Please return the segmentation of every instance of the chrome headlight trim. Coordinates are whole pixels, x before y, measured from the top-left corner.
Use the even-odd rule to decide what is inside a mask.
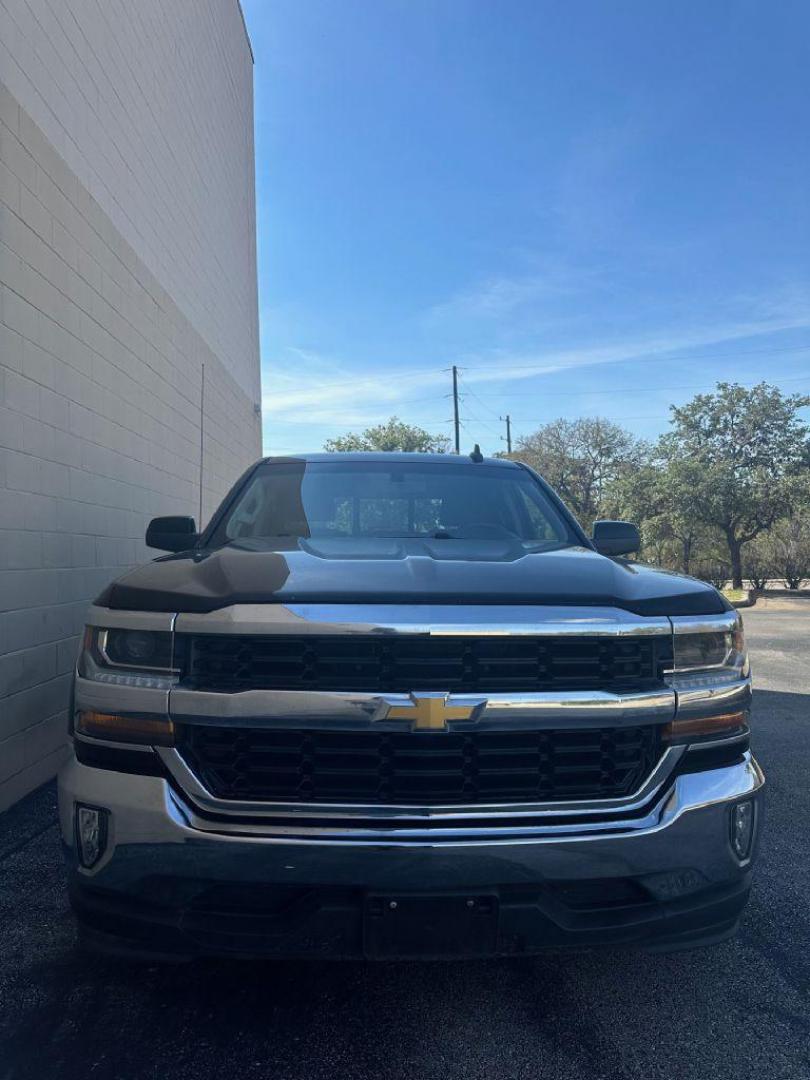
[[[128,663],[109,657],[109,635],[116,630],[168,635],[170,650],[173,646],[174,614],[154,612],[118,612],[93,605],[89,610],[84,638],[77,664],[77,673],[80,678],[93,682],[119,687],[126,687],[156,690],[168,690],[177,683],[178,673],[169,660],[169,666],[154,666],[147,664]]]
[[[96,648],[104,667],[129,670],[140,672],[152,672],[165,674],[175,670],[172,663],[172,638],[171,631],[137,630],[132,630],[121,628],[97,628],[93,628]],[[168,646],[168,664],[151,664],[146,662],[138,663],[128,663],[110,656],[110,646],[114,639],[111,635],[135,633],[143,635],[147,634],[156,638],[160,636],[162,644]]]
[[[112,628],[138,630],[165,631],[173,631],[176,613],[166,612],[132,611],[112,609],[92,604],[87,611],[86,624],[101,628]]]

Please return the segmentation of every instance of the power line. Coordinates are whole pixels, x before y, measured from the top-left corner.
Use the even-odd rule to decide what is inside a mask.
[[[603,396],[607,395],[652,392],[668,392],[681,390],[712,389],[714,385],[693,384],[686,385],[659,387],[629,387],[621,389],[577,391],[543,392],[543,397],[564,397],[594,395]],[[309,421],[310,424],[342,430],[352,430],[364,424],[372,424],[378,422],[377,417],[382,415],[382,411],[378,411],[376,416],[346,424],[335,424],[328,420]],[[435,395],[422,398],[410,399],[390,403],[395,410],[404,405],[438,401]],[[498,420],[503,421],[503,417],[495,413],[479,395],[469,390],[463,390],[459,395],[462,400],[468,394],[474,398]],[[300,426],[302,422],[301,417],[287,418],[273,416],[271,421],[273,425],[284,424]],[[775,377],[772,381],[776,383],[803,381],[810,381],[806,375],[786,377]],[[518,394],[493,394],[496,398],[519,397],[526,399],[526,392]],[[453,419],[445,420],[426,420],[421,423],[430,424],[454,423]],[[643,416],[641,417],[627,417],[624,419],[670,419],[663,416]],[[510,420],[522,423],[538,423],[543,421],[532,420],[528,421],[513,416]],[[623,419],[612,417],[605,417],[605,419]]]
[[[452,370],[454,379],[453,388],[454,405],[455,407],[454,417],[456,425],[456,431],[457,453],[458,451],[458,401],[459,397],[458,388],[458,380],[459,370],[455,365]],[[498,438],[500,438],[499,433],[495,431],[489,423],[479,418],[467,413],[467,418],[472,421],[483,426],[488,432]],[[490,408],[478,395],[471,391],[463,390],[460,396],[463,400],[469,395],[476,399],[487,411],[492,412]]]
[[[465,415],[467,420],[482,426],[491,434],[500,439],[500,433],[492,427],[488,422],[467,412]]]
[[[472,397],[495,418],[500,422],[504,422],[504,418],[494,411],[478,394],[471,390],[465,390],[462,395],[463,397],[468,394]],[[482,420],[472,417],[500,441],[504,441],[503,436],[488,423]],[[508,452],[512,453],[511,421],[508,415],[505,420],[507,433],[506,439]]]
[[[474,398],[489,412],[497,419],[500,419],[499,415],[473,390],[469,389],[464,389],[462,396],[468,394]],[[462,384],[466,387],[466,383]]]
[[[810,351],[810,345],[739,351],[721,354],[676,356],[666,355],[639,356],[602,361],[594,360],[549,371],[542,360],[529,364],[506,364],[507,370],[536,370],[540,374],[559,374],[594,366],[606,366],[627,363],[636,363],[700,361],[706,362],[752,355],[778,355],[795,352]],[[307,381],[306,391],[373,384],[386,379],[386,372],[378,375],[359,377],[325,383]],[[403,372],[397,371],[397,380],[419,378],[431,374],[440,375],[442,369],[432,366]],[[465,370],[491,370],[488,365],[465,365]],[[302,391],[291,388],[279,392],[294,394]],[[611,393],[615,391],[589,391],[593,393]],[[555,392],[552,396],[560,396],[569,392]],[[803,377],[789,377],[792,382]],[[656,390],[655,386],[641,389]],[[272,370],[268,374],[272,379]],[[785,378],[781,381],[790,381]],[[432,399],[426,398],[417,401]]]
[[[659,414],[653,415],[614,416],[599,416],[598,419],[609,420],[618,423],[625,421],[638,420],[665,420],[669,421],[672,418]],[[534,418],[513,417],[512,420],[525,424],[537,424],[541,425],[548,422]]]
[[[467,397],[471,397],[476,401],[489,413],[496,419],[500,421],[500,417],[477,393],[467,388],[467,384],[462,378],[461,383],[462,388],[459,397],[461,401],[465,401]],[[473,415],[467,411],[465,415],[468,421],[481,425],[493,436],[500,438],[499,432],[487,421],[477,416]]]

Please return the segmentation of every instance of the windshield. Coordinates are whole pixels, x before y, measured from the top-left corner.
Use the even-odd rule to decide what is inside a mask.
[[[280,462],[261,465],[218,525],[209,543],[215,546],[242,539],[361,537],[365,538],[514,539],[534,545],[560,545],[579,542],[571,528],[531,474],[523,470],[477,464],[402,461],[366,462],[336,460],[332,462]]]

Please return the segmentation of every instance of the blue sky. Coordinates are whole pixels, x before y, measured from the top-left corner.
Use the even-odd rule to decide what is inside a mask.
[[[242,0],[255,55],[257,182],[265,451],[273,454],[320,448],[327,437],[397,416],[450,435],[449,365],[461,367],[463,446],[502,449],[500,414],[511,413],[515,437],[556,416],[605,415],[648,438],[667,428],[668,408],[725,378],[751,383],[765,377],[791,392],[810,391],[810,4],[797,2],[598,0]]]

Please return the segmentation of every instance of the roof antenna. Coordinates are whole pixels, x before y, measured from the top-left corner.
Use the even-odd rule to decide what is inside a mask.
[[[480,463],[484,461],[484,458],[481,452],[479,444],[476,443],[472,452],[469,456],[472,461],[476,463]]]

